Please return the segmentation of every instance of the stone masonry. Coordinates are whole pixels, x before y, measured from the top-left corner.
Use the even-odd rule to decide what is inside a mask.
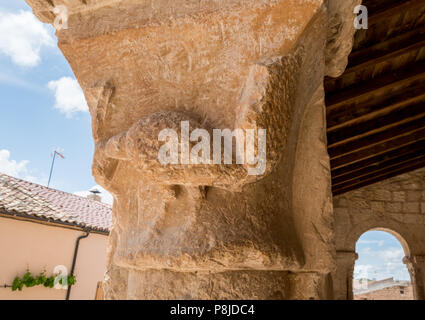
[[[335,240],[338,260],[337,269],[334,278],[335,297],[339,299],[352,298],[352,289],[349,285],[353,275],[354,263],[356,259],[355,246],[358,239],[362,234],[370,230],[379,230],[386,231],[394,235],[400,242],[403,247],[406,256],[404,260],[411,275],[414,295],[416,299],[424,299],[425,251],[423,244],[425,240],[425,168],[414,171],[338,196],[334,198],[335,230]]]

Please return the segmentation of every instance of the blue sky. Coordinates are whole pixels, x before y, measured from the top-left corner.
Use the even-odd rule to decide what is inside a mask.
[[[52,180],[51,187],[73,193],[84,195],[96,184],[91,174],[93,147],[90,118],[82,93],[66,60],[56,45],[56,40],[53,27],[42,24],[34,17],[24,0],[0,0],[0,96],[0,171],[17,177],[34,181],[41,184],[47,184],[52,152],[55,148],[59,148],[67,159],[57,159]],[[358,240],[357,249],[359,259],[356,264],[356,277],[366,277],[380,279],[392,276],[398,279],[409,279],[407,271],[401,260],[404,255],[401,246],[395,238],[387,233],[374,231],[365,234]],[[103,189],[104,201],[111,202],[111,198]]]
[[[51,187],[73,193],[87,191],[96,185],[91,173],[91,167],[93,151],[93,141],[91,137],[90,118],[84,98],[68,63],[56,45],[57,41],[52,26],[40,23],[32,14],[31,10],[24,0],[0,0],[0,94],[2,98],[0,104],[0,171],[15,176],[43,184],[47,184],[52,152],[56,148],[64,152],[65,158],[56,160]],[[105,197],[105,201],[111,202],[110,197]]]
[[[386,278],[393,277],[397,280],[410,280],[410,278],[406,267],[402,262],[402,260],[405,255],[399,241],[389,233],[380,231],[369,231],[361,236],[356,245],[356,252],[358,253],[359,257],[355,265],[355,279],[364,278],[380,280]]]

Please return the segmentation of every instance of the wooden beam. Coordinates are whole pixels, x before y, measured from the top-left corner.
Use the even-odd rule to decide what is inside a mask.
[[[332,178],[346,177],[348,175],[352,175],[359,171],[363,170],[364,168],[381,166],[382,163],[390,161],[394,161],[401,157],[408,156],[414,153],[423,152],[425,149],[425,139],[424,139],[412,143],[412,144],[399,148],[377,155],[371,157],[351,164],[337,169],[332,169]]]
[[[366,103],[353,107],[345,106],[329,114],[327,120],[328,132],[336,130],[344,126],[350,125],[356,122],[360,122],[389,113],[408,104],[413,104],[423,100],[425,105],[425,83],[411,87],[391,95],[387,97],[384,101],[376,104]]]
[[[366,179],[360,180],[354,183],[348,183],[347,185],[341,186],[337,188],[333,188],[333,194],[334,196],[338,195],[357,189],[379,182],[409,172],[425,167],[425,158],[413,160],[412,163],[406,163],[398,167],[390,169],[388,172],[381,173],[380,175]]]
[[[328,144],[333,145],[347,141],[354,140],[374,133],[392,128],[409,121],[423,117],[425,117],[425,103],[421,101],[411,105],[406,105],[396,109],[391,109],[392,112],[375,118],[371,118],[362,122],[353,122],[336,130],[328,132]]]
[[[391,39],[373,46],[357,51],[348,58],[350,62],[342,77],[365,68],[371,67],[383,62],[388,62],[392,59],[400,56],[406,54],[419,50],[425,46],[425,28],[419,28],[404,35],[397,37]]]
[[[369,147],[404,136],[413,134],[418,131],[423,131],[417,135],[420,136],[425,136],[425,117],[424,117],[408,122],[404,123],[394,128],[392,128],[363,137],[359,139],[350,141],[346,143],[334,145],[335,146],[328,146],[328,150],[331,160]]]
[[[404,1],[405,0],[378,0],[380,1],[372,0],[363,0],[362,3],[363,5],[367,6],[369,13],[370,14],[377,13],[381,11],[385,10],[395,5],[397,5]]]
[[[390,89],[396,89],[400,87],[405,87],[419,80],[425,79],[425,60],[412,65],[407,68],[403,68],[393,72],[386,74],[375,79],[372,79],[365,82],[356,84],[345,89],[332,93],[328,93],[326,97],[327,116],[335,110],[343,106],[357,103],[373,95],[383,94]]]
[[[340,78],[325,80],[327,113],[328,150],[331,160],[332,188],[334,196],[414,170],[425,167],[425,59],[416,53],[423,52],[425,45],[425,26],[413,28],[423,20],[421,16],[425,10],[425,0],[381,0],[370,2],[365,1],[365,5],[370,4],[369,17],[369,28],[374,30],[363,30],[357,33],[355,48],[361,48],[350,55],[348,68]],[[388,72],[390,66],[398,70]]]
[[[425,35],[425,27],[420,27],[406,32],[400,35],[394,37],[390,39],[370,46],[359,50],[353,51],[349,56],[349,62],[347,68],[350,68],[368,61],[372,59],[388,53],[396,51],[402,48],[407,47],[423,39],[422,37]]]
[[[372,25],[383,22],[383,20],[386,20],[391,16],[419,8],[421,9],[424,8],[425,4],[425,0],[407,0],[397,5],[393,6],[392,6],[383,10],[369,14],[369,24]]]
[[[386,152],[410,145],[417,142],[425,139],[425,134],[424,136],[425,129],[423,130],[417,131],[413,134],[404,136],[381,143],[368,148],[363,149],[345,156],[336,158],[331,160],[331,167],[333,171],[337,169],[351,164],[357,162],[367,159]]]
[[[401,156],[393,158],[387,160],[379,161],[368,166],[359,168],[358,169],[344,174],[337,177],[332,177],[332,184],[336,189],[340,185],[356,179],[365,177],[374,176],[378,173],[386,170],[414,160],[416,159],[425,157],[425,148],[423,145],[422,149],[418,150],[414,152],[410,152]]]

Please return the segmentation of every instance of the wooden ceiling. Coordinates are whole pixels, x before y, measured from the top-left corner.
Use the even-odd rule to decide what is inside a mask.
[[[349,66],[340,78],[325,78],[327,114],[328,151],[331,158],[332,184],[334,196],[425,166],[425,0],[364,0],[363,4],[367,6],[369,11],[369,25],[367,30],[357,30],[353,50],[349,58]]]

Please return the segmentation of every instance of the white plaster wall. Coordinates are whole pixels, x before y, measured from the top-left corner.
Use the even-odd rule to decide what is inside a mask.
[[[53,272],[54,267],[58,265],[65,265],[70,273],[76,239],[85,232],[52,226],[0,217],[0,287],[4,284],[12,284],[14,277],[18,275],[23,276],[26,271],[27,265],[33,274],[37,274],[45,268],[49,277]],[[98,280],[102,282],[106,268],[106,258],[107,236],[98,234],[90,234],[88,238],[81,240],[75,270],[77,282],[72,288],[70,299],[94,299]],[[11,292],[11,288],[0,288],[0,300],[9,299],[65,299],[67,290],[59,290],[38,286],[31,288],[24,287],[22,291]]]

